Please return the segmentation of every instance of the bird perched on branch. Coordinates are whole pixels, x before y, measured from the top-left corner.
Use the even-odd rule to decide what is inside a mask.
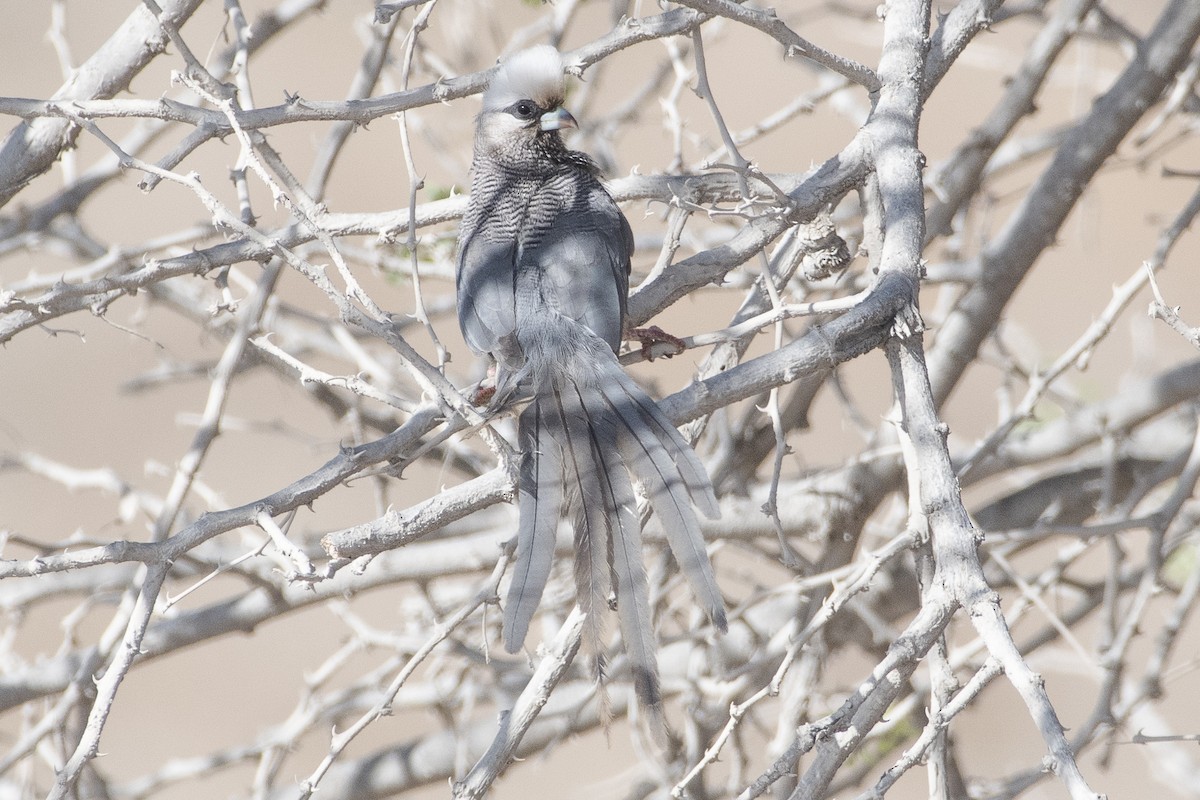
[[[564,107],[564,63],[555,48],[541,45],[516,53],[499,66],[485,92],[475,134],[470,201],[461,225],[456,279],[459,323],[467,343],[477,354],[489,354],[497,362],[496,404],[515,394],[532,398],[517,421],[520,452],[519,522],[514,570],[504,611],[504,645],[510,653],[521,648],[551,570],[559,519],[568,511],[574,523],[576,598],[587,615],[586,639],[602,674],[603,611],[613,593],[639,702],[651,711],[661,707],[655,648],[633,479],[641,485],[689,584],[713,624],[723,632],[727,626],[725,608],[708,559],[693,503],[710,519],[720,515],[707,473],[694,452],[657,406],[621,368],[616,357],[624,329],[633,238],[629,224],[601,182],[596,165],[586,154],[566,149],[559,132],[577,123]]]

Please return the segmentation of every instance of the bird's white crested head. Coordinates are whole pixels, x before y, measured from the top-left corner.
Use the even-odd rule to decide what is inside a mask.
[[[538,45],[518,52],[505,59],[491,80],[483,98],[483,108],[484,112],[505,110],[520,100],[531,100],[544,109],[554,108],[561,104],[564,97],[564,64],[561,54],[551,45]]]

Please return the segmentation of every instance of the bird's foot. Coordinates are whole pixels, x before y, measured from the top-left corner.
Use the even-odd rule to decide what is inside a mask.
[[[480,382],[470,400],[473,406],[478,407],[485,407],[492,401],[498,389],[497,370],[495,363],[489,365],[485,378]]]
[[[682,353],[686,350],[686,344],[684,340],[666,332],[656,325],[643,328],[631,328],[628,332],[628,339],[640,341],[640,348],[643,360],[652,361],[657,357],[664,357],[669,358]]]
[[[481,408],[487,406],[496,394],[497,388],[493,383],[489,385],[480,385],[475,392],[470,401],[473,406]]]

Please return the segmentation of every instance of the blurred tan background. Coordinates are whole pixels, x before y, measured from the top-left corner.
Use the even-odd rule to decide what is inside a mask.
[[[162,494],[192,436],[208,387],[202,378],[131,392],[127,384],[165,364],[203,362],[219,356],[221,345],[136,297],[116,302],[105,321],[81,313],[18,336],[0,352],[0,452],[28,452],[83,469],[109,468],[130,483]],[[151,765],[255,738],[265,722],[285,720],[303,689],[304,679],[342,639],[346,629],[323,607],[136,667],[123,687],[102,741],[102,769],[117,779],[139,776]],[[1165,178],[1131,152],[1108,165],[1009,309],[1007,331],[1047,364],[1083,333],[1112,293],[1153,251],[1158,232],[1192,193],[1194,181]],[[269,493],[330,459],[346,433],[273,377],[253,374],[233,386],[225,432],[200,473],[200,493],[216,506],[233,506]],[[291,91],[312,99],[342,99],[358,65],[370,3],[333,1],[254,59],[255,103],[273,105]],[[122,519],[111,493],[76,491],[19,470],[0,471],[0,530],[35,540],[145,538],[144,519]],[[988,111],[1036,26],[1019,20],[975,40],[926,107],[920,146],[935,166]],[[726,24],[706,39],[714,93],[732,128],[745,128],[818,82],[815,72],[794,61],[783,63],[773,42]],[[496,786],[494,798],[623,798],[628,792],[634,754],[620,727],[607,741],[598,733],[562,743],[548,771],[538,763],[517,765]],[[354,212],[403,208],[409,191],[396,122],[382,118],[353,134],[325,199],[332,211]],[[998,681],[962,720],[957,735],[971,774],[997,776],[1038,759],[1043,744],[1008,684]],[[208,219],[192,195],[166,182],[146,196],[132,188],[141,175],[129,174],[88,206],[83,223],[117,245]],[[1082,398],[1107,393],[1127,375],[1143,375],[1196,356],[1181,338],[1141,313],[1141,299],[1072,384]],[[0,95],[47,98],[63,80],[48,34],[53,3],[9,3],[0,24]],[[477,97],[410,112],[415,160],[426,181],[421,200],[466,183],[471,129]],[[878,58],[879,30],[871,2],[782,1],[775,5],[803,36],[874,67]],[[1034,124],[1047,127],[1079,116],[1123,65],[1109,49],[1097,43],[1073,45],[1048,83]],[[744,152],[767,172],[803,170],[835,153],[854,132],[853,116],[799,116]],[[1133,744],[1087,755],[1084,766],[1091,783],[1114,798],[1184,798]],[[426,37],[470,40],[475,70],[491,65],[516,29],[544,11],[515,1],[502,30],[473,23],[476,2],[444,0]],[[827,395],[814,410],[812,427],[791,437],[790,474],[836,462],[862,448],[861,434]],[[977,368],[946,407],[954,447],[973,442],[996,422],[998,377]],[[134,5],[129,0],[65,3],[65,33],[76,63],[90,55]],[[672,141],[653,106],[635,130],[618,141],[613,174],[660,171],[671,159]],[[1094,680],[1061,644],[1034,657],[1067,728],[1092,711],[1073,689]],[[361,481],[324,499],[298,523],[310,532],[346,527],[377,516],[371,482]],[[1159,281],[1168,302],[1200,321],[1200,242],[1187,235]],[[843,379],[872,425],[891,402],[883,356],[873,353],[848,366]],[[715,293],[678,304],[661,324],[680,336],[703,330],[732,312],[729,299]],[[63,645],[60,605],[42,607],[10,650],[31,662]],[[106,152],[86,134],[74,151],[5,210],[43,198]],[[302,178],[328,126],[316,123],[273,128],[267,135]],[[238,155],[232,138],[222,148],[206,147],[187,162],[224,201],[235,202],[231,184],[219,180]],[[243,796],[253,767],[241,766],[160,795],[168,798]],[[361,755],[432,723],[418,710],[378,721],[351,749]],[[704,107],[686,92],[678,104],[687,121],[689,159],[699,160],[720,142]],[[75,262],[50,249],[0,260],[0,287],[29,273],[50,274]],[[223,8],[210,1],[183,29],[194,49],[222,47]],[[384,590],[353,598],[353,611],[384,629],[397,625],[398,599]],[[567,48],[589,41],[610,26],[607,4],[588,3],[564,40]],[[690,352],[666,367],[642,368],[663,395],[684,386],[701,356]],[[451,375],[463,386],[477,369],[449,315],[436,328],[453,352]],[[392,490],[391,503],[400,508],[433,494],[446,476],[414,472]],[[170,91],[168,72],[181,64],[167,54],[133,81],[135,95],[151,99]],[[996,227],[1019,200],[1037,170],[1023,167],[1007,177],[993,202]],[[412,310],[412,292],[377,275],[358,276],[395,313]],[[1143,31],[1164,3],[1127,0],[1106,5]],[[1174,711],[1177,726],[1194,730],[1200,710],[1200,685],[1191,669],[1177,679],[1197,686]],[[297,276],[284,274],[282,292],[292,303],[320,308],[325,300]],[[637,71],[661,45],[652,41],[619,55],[621,68]],[[1200,169],[1200,152],[1191,147],[1171,150],[1161,160],[1181,170]],[[324,743],[312,741],[292,758],[299,778],[321,759]],[[108,618],[102,607],[82,620],[75,635],[92,640]],[[661,216],[626,208],[640,233],[661,231]],[[914,769],[892,797],[923,797],[923,774]],[[256,187],[255,206],[266,224],[286,218]],[[625,86],[593,86],[592,106],[621,99]],[[19,713],[0,719],[0,742],[11,743],[20,725]],[[1200,637],[1193,629],[1179,644],[1193,665],[1200,654]],[[942,291],[934,289],[922,298],[927,316],[935,325]],[[1028,797],[1064,798],[1062,785],[1049,780]],[[182,602],[181,608],[202,605],[218,595],[220,583]],[[435,274],[426,284],[433,297],[446,296],[453,284]],[[975,507],[1002,488],[985,484],[968,495]],[[992,736],[997,718],[1025,735]],[[436,784],[411,797],[446,797],[447,787]],[[107,119],[103,127],[113,137],[133,125]],[[865,109],[862,93],[847,92],[843,103]],[[271,4],[244,1],[251,20]],[[848,691],[864,665],[846,669]],[[412,341],[431,355],[429,342],[414,331]]]

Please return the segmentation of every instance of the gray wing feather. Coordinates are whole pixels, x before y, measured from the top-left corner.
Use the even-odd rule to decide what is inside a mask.
[[[519,256],[518,272],[536,274],[539,287],[527,306],[518,301],[518,324],[523,324],[529,315],[541,314],[548,307],[584,325],[615,351],[620,345],[627,304],[628,279],[633,243],[627,220],[599,183],[594,181],[587,187],[553,184],[529,206],[529,217],[534,220],[549,218],[549,223],[537,226],[538,232],[532,241],[524,240]]]
[[[456,281],[459,324],[467,343],[476,353],[496,353],[500,348],[500,342],[517,328],[513,289],[515,241],[489,241],[480,236],[465,237],[460,249]]]

